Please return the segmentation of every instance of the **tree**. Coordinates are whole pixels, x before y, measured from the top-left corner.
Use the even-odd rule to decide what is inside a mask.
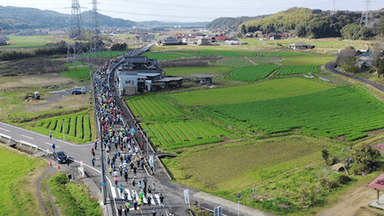
[[[329,153],[327,149],[324,149],[320,152],[322,152],[322,157],[325,161],[326,165],[329,157]]]
[[[241,28],[241,32],[244,36],[247,32],[245,25],[242,25]]]
[[[356,56],[355,58],[356,52],[353,47],[349,47],[344,49],[339,53],[337,60],[337,65],[340,66],[346,71],[355,73],[358,72],[358,68],[356,65]]]
[[[368,144],[364,144],[353,152],[352,157],[353,161],[357,163],[358,164],[368,165],[368,166],[372,167],[377,158],[380,156],[380,153],[378,149],[374,149]]]

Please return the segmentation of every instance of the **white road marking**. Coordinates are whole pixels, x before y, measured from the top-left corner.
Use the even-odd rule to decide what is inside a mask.
[[[33,139],[34,138],[21,134],[21,136],[29,139]]]
[[[152,204],[155,205],[156,205],[156,200],[151,194]]]
[[[5,132],[9,132],[11,131],[6,129],[0,128],[0,130],[7,131]]]
[[[147,197],[143,196],[143,203],[147,204],[148,203],[146,198]]]
[[[45,144],[52,146],[52,143],[50,143],[46,142]],[[55,145],[56,148],[61,148],[59,146]]]
[[[113,186],[111,189],[112,195],[114,199],[117,197],[116,194],[115,189]]]
[[[160,197],[158,194],[155,194],[155,196],[160,206],[161,206]]]
[[[132,200],[131,195],[130,197],[130,193],[128,189],[125,189],[125,190],[128,195],[127,198],[128,196],[128,200]]]

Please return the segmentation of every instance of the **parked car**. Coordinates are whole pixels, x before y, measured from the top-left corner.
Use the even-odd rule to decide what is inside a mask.
[[[54,151],[54,155],[53,153],[55,159],[56,159],[59,164],[62,163],[66,163],[68,162],[68,158],[64,152],[62,151],[56,151],[55,153]]]
[[[71,94],[74,95],[80,94],[84,94],[87,92],[84,90],[72,90]]]

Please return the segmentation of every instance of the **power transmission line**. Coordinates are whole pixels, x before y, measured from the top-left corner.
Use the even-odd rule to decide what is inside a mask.
[[[370,15],[371,5],[371,0],[364,0],[365,4],[365,11],[362,12],[362,15],[360,21],[360,25],[365,25],[363,26],[369,27],[371,23],[370,24],[371,13]]]

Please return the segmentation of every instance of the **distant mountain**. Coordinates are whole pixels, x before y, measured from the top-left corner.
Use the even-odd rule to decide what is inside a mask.
[[[196,27],[200,27],[200,28],[205,26],[210,23],[208,22],[190,22],[186,23],[180,22],[169,22],[151,21],[144,21],[140,22],[136,22],[136,24],[140,27],[179,27],[179,26],[182,28]]]
[[[46,28],[60,28],[69,27],[71,15],[48,10],[42,10],[34,8],[17,7],[9,6],[0,6],[0,29],[7,29]],[[100,23],[100,26],[109,27],[123,27],[130,28],[134,26],[143,27],[171,27],[175,26],[188,27],[203,27],[208,23],[206,22],[180,23],[181,22],[164,22],[154,21],[136,22],[117,18],[113,18],[102,14],[98,14]],[[91,11],[86,11],[82,13],[82,18],[84,27],[93,27],[93,22],[92,18],[93,12]]]
[[[238,26],[242,24],[243,23],[255,20],[258,20],[266,17],[270,15],[260,15],[262,16],[248,17],[239,17],[235,18],[225,17],[218,18],[207,24],[205,28],[210,29],[220,29],[227,30],[225,29],[237,30]]]

